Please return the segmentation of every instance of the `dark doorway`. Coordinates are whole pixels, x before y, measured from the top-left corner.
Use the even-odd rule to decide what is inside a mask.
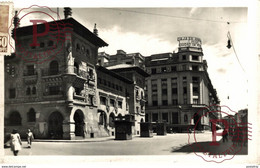
[[[84,115],[82,111],[81,110],[77,110],[74,115],[75,129],[75,136],[84,136],[84,124],[85,126],[84,119]]]
[[[61,113],[59,112],[54,112],[49,116],[48,125],[48,130],[50,138],[55,139],[62,139],[63,135],[63,117]]]
[[[178,120],[179,122],[178,112],[173,112],[172,115],[172,124],[178,124],[179,123]]]
[[[194,118],[194,122],[195,130],[201,130],[202,126],[201,128],[201,116],[197,113],[195,113],[193,117]]]

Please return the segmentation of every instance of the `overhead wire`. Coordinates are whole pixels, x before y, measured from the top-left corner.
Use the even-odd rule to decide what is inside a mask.
[[[230,41],[234,52],[237,60],[240,65],[241,69],[246,73],[239,59],[236,51],[235,48],[231,35],[229,31],[228,32],[227,36]]]
[[[225,23],[226,25],[227,21],[215,20],[208,19],[196,18],[192,17],[194,18],[189,17],[177,16],[164,14],[154,13],[149,12],[137,11],[125,9],[117,8],[105,8],[108,9],[118,11],[130,12],[133,13],[144,14],[157,16],[168,17],[180,19],[194,20],[199,21],[214,22],[221,23]],[[229,21],[229,23],[246,23],[246,21]]]

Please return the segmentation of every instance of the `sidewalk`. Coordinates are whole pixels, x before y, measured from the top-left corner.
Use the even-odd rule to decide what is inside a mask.
[[[110,136],[108,137],[103,137],[91,138],[83,139],[83,138],[72,140],[68,140],[60,139],[62,140],[52,139],[34,139],[34,142],[69,142],[67,143],[76,142],[98,142],[111,141],[115,140],[115,136]],[[136,138],[140,137],[140,135],[133,135],[132,137],[133,139]]]

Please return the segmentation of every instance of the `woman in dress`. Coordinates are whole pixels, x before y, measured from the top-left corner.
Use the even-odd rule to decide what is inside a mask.
[[[10,141],[11,139],[10,143],[11,149],[13,152],[14,156],[17,156],[19,151],[21,150],[21,146],[22,144],[20,136],[17,130],[15,129],[13,129],[13,131],[10,136]]]

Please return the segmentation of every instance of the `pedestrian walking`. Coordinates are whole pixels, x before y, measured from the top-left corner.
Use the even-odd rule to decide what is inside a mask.
[[[30,129],[28,129],[27,136],[28,149],[29,148],[31,148],[32,142],[34,138],[33,134]]]
[[[10,136],[10,141],[11,151],[13,151],[14,156],[17,156],[19,151],[21,150],[22,143],[21,140],[20,136],[17,130],[15,129],[14,128]]]
[[[223,142],[228,141],[228,129],[227,131],[226,127],[222,133],[222,136]]]

